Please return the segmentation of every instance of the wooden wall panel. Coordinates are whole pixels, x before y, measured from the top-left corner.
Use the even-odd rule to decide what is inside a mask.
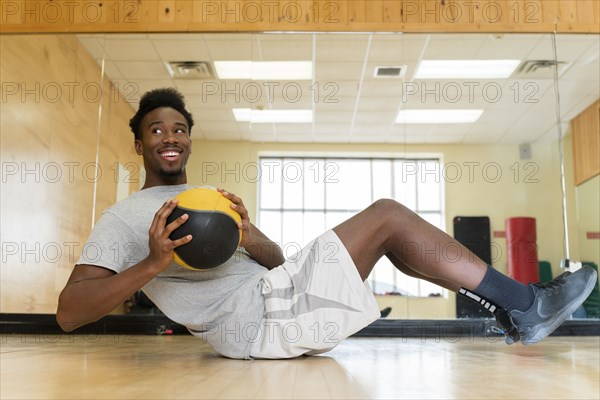
[[[0,312],[23,313],[55,313],[58,297],[86,241],[92,226],[95,180],[97,185],[96,217],[106,206],[115,202],[116,184],[112,167],[116,163],[139,162],[132,145],[132,136],[127,125],[133,108],[113,92],[109,97],[109,84],[104,80],[104,95],[100,96],[100,68],[73,35],[16,35],[2,37],[0,41],[0,72],[2,79],[1,96],[2,117],[0,121],[2,172],[1,212],[2,262],[1,272]],[[102,123],[99,159],[96,164],[96,150],[98,134],[98,111],[101,97],[105,111]],[[96,165],[103,174],[96,179]]]
[[[0,32],[212,32],[309,31],[391,31],[414,32],[544,32],[579,33],[600,32],[600,9],[598,0],[345,0],[99,0],[0,0],[1,23]]]
[[[571,122],[573,138],[573,147],[575,184],[579,185],[591,178],[600,174],[600,100],[598,100],[575,118]]]

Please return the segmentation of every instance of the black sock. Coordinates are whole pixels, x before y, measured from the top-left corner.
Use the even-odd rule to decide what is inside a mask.
[[[474,292],[494,302],[501,307],[509,311],[514,310],[525,311],[529,309],[533,302],[534,298],[534,292],[530,287],[510,278],[497,271],[492,267],[488,265],[486,273],[483,279]]]

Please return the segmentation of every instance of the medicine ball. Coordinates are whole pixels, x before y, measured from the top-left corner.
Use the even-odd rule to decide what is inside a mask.
[[[241,220],[240,215],[229,206],[233,203],[216,190],[205,188],[194,188],[183,192],[176,196],[178,204],[167,219],[167,224],[187,213],[189,217],[182,225],[171,233],[170,240],[176,240],[189,234],[193,235],[191,241],[174,249],[174,260],[184,267],[194,270],[204,270],[216,267],[224,263],[233,255],[241,240],[241,232],[237,225]]]

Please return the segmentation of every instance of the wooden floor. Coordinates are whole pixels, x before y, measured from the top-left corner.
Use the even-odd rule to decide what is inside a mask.
[[[366,398],[411,399],[457,398],[488,399],[600,399],[600,342],[598,337],[552,337],[535,346],[506,346],[501,341],[464,338],[448,340],[384,338],[351,338],[326,355],[279,361],[244,361],[224,359],[214,354],[206,344],[191,336],[82,336],[5,335],[1,337],[0,383],[2,399],[326,399]]]

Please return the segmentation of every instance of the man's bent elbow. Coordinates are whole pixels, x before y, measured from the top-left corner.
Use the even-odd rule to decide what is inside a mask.
[[[58,306],[56,314],[56,320],[61,329],[66,332],[70,332],[74,330],[82,324],[73,323],[73,317],[69,315],[68,311],[67,311],[65,306],[66,302],[64,298],[64,291],[59,297]]]

